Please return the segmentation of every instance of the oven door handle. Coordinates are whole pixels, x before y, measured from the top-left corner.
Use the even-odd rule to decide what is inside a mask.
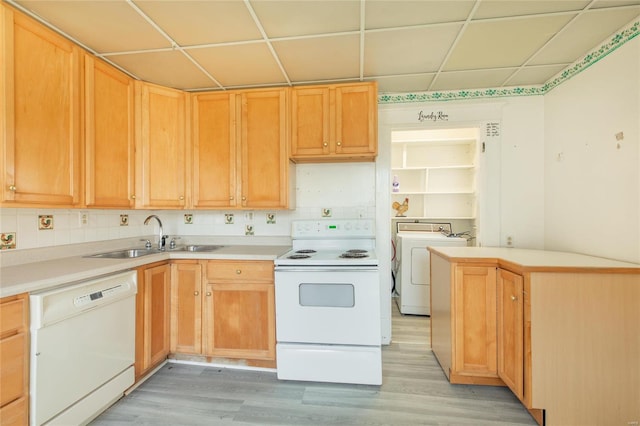
[[[343,272],[354,272],[369,271],[376,272],[380,269],[376,266],[359,266],[337,267],[280,267],[276,266],[275,269],[276,272]]]

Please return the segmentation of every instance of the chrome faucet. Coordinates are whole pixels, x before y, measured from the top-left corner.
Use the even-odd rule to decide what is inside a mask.
[[[160,250],[164,250],[165,248],[165,241],[167,237],[167,236],[164,235],[162,222],[161,221],[159,217],[155,215],[150,215],[145,220],[143,224],[148,225],[151,218],[152,220],[152,218],[156,219],[159,225],[159,232],[158,249]]]

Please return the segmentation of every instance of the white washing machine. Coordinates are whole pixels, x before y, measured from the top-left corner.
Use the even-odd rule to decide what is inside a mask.
[[[398,223],[398,230],[396,238],[397,252],[397,262],[396,291],[399,295],[398,300],[398,306],[401,314],[430,315],[430,254],[426,247],[433,246],[467,246],[467,239],[459,237],[448,237],[437,230],[440,224],[434,228],[433,224],[411,223]]]

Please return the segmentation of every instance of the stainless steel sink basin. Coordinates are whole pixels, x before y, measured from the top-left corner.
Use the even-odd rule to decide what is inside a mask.
[[[91,255],[85,257],[98,258],[122,259],[131,258],[135,258],[143,256],[161,253],[161,251],[157,249],[126,249],[124,250],[120,250],[102,253]]]
[[[224,247],[221,245],[187,245],[182,248],[183,251],[196,252],[207,252],[214,251],[218,249]]]

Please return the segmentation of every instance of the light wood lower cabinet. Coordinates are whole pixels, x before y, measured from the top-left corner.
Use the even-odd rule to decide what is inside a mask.
[[[170,349],[172,353],[195,354],[202,354],[202,348],[202,262],[197,260],[181,260],[172,262],[171,267],[171,330]]]
[[[170,267],[168,262],[158,262],[138,268],[138,291],[136,301],[136,355],[135,364],[136,380],[143,376],[167,358],[169,352],[170,298]]]
[[[497,280],[497,324],[498,346],[498,375],[520,400],[524,402],[524,290],[524,281],[522,276],[503,269],[498,269]]]
[[[0,425],[28,425],[29,343],[28,318],[29,314],[27,293],[0,299]]]
[[[171,352],[177,357],[192,355],[200,356],[209,359],[229,359],[255,366],[268,367],[275,367],[275,313],[273,261],[210,260],[208,261],[175,261],[172,266]]]
[[[454,287],[452,315],[454,331],[454,353],[450,379],[452,383],[499,383],[497,369],[496,301],[496,266],[470,266],[456,265],[454,269]]]

